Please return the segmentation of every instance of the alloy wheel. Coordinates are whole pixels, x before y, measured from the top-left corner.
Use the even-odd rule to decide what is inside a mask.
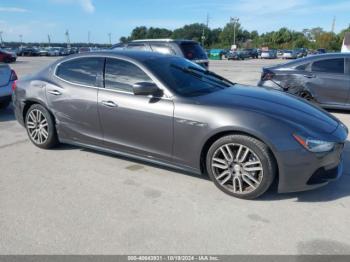
[[[36,109],[33,109],[28,115],[27,121],[26,124],[28,131],[29,134],[31,138],[35,143],[39,145],[43,144],[47,141],[49,134],[49,127],[48,122],[45,116],[40,110]]]
[[[211,165],[214,176],[219,185],[229,191],[236,194],[247,194],[256,190],[261,184],[263,177],[263,166],[261,161],[257,155],[253,150],[244,145],[231,143],[223,145],[217,149],[213,155]]]

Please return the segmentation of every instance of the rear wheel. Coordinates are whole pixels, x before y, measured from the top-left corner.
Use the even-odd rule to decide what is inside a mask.
[[[267,146],[257,139],[243,135],[231,135],[220,138],[210,148],[207,154],[206,163],[207,171],[211,179],[219,189],[228,194],[235,197],[245,199],[254,199],[266,192],[271,185],[275,177],[276,168],[274,159]]]
[[[300,97],[306,99],[308,101],[313,101],[313,98],[311,94],[307,91],[301,91],[299,94]]]
[[[28,111],[27,111],[25,124],[28,135],[33,144],[41,148],[45,149],[49,149],[57,146],[58,142],[57,135],[53,119],[52,117],[46,108],[38,104],[35,104],[30,107]]]

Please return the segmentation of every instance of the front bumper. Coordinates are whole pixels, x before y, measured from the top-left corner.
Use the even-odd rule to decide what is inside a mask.
[[[343,170],[343,154],[345,143],[348,133],[348,132],[343,126],[339,125],[339,126],[333,135],[339,139],[335,147],[331,152],[323,153],[312,153],[305,149],[288,150],[280,153],[279,158],[279,178],[278,191],[281,193],[304,191],[321,187],[341,177]]]

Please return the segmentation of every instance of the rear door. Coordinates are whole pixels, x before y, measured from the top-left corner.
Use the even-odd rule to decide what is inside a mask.
[[[348,94],[347,103],[346,101],[347,106],[350,106],[350,58],[346,58],[345,63],[346,61],[345,66],[345,73],[347,77],[348,90]]]
[[[103,82],[103,76],[104,58],[98,57],[82,57],[65,61],[58,65],[56,69],[53,83],[46,83],[46,93],[49,107],[53,112],[57,121],[58,131],[60,134],[60,138],[72,140],[81,143],[93,145],[99,145],[103,139],[99,121],[97,105],[97,99],[98,87],[102,86]]]
[[[137,65],[129,61],[113,58],[107,58],[105,68],[105,87],[99,89],[98,98],[98,105],[101,125],[103,130],[104,138],[106,146],[110,149],[145,156],[151,159],[171,160],[173,140],[173,115],[174,107],[173,102],[170,98],[162,97],[138,96],[134,95],[132,85],[139,82],[153,82],[152,77]]]
[[[347,101],[349,90],[349,78],[348,74],[345,74],[345,58],[330,58],[313,62],[311,66],[311,73],[304,76],[308,78],[307,85],[313,94],[314,98],[321,104],[334,105],[344,105]]]

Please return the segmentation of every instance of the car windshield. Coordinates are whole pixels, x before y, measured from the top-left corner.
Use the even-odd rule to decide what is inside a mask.
[[[144,62],[147,66],[168,88],[179,96],[190,97],[205,95],[214,92],[227,88],[234,85],[232,82],[191,62],[191,61],[175,57],[171,58],[167,57],[165,58],[151,59]]]

